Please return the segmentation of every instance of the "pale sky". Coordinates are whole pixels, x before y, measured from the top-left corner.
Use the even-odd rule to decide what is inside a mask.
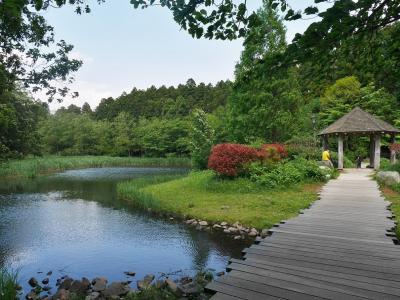
[[[168,9],[159,7],[135,10],[128,0],[107,0],[104,4],[98,5],[93,1],[91,14],[76,15],[70,7],[50,10],[44,14],[49,23],[55,27],[56,37],[74,45],[73,56],[83,60],[84,64],[75,75],[75,82],[70,85],[71,89],[80,93],[80,97],[75,99],[65,99],[61,104],[54,102],[49,105],[52,112],[62,106],[67,106],[72,103],[80,106],[87,101],[93,109],[97,106],[101,99],[109,96],[116,97],[122,93],[131,91],[133,87],[144,89],[152,85],[159,86],[164,85],[168,86],[186,82],[187,78],[193,78],[196,82],[215,83],[220,80],[233,79],[234,67],[240,56],[242,49],[242,40],[230,41],[206,40],[193,39],[186,31],[180,30],[178,25],[174,21],[171,13]],[[303,32],[312,21],[286,22],[288,31],[287,40],[291,40],[296,32]],[[304,8],[310,1],[300,0],[292,0],[294,8]],[[253,0],[251,9],[256,9],[262,2],[258,0]]]

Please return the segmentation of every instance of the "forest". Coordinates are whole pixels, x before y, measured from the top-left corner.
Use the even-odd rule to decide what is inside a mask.
[[[317,132],[357,106],[395,125],[400,126],[400,84],[398,80],[400,69],[400,25],[395,22],[364,35],[352,35],[342,39],[340,46],[328,50],[318,49],[308,57],[302,56],[295,64],[287,62],[288,57],[292,59],[292,50],[297,42],[288,43],[282,15],[268,1],[257,12],[257,21],[246,33],[241,57],[235,68],[235,78],[233,82],[221,81],[215,84],[196,83],[192,78],[176,87],[151,87],[144,90],[133,88],[131,92],[122,94],[116,98],[102,99],[98,107],[92,109],[87,102],[81,107],[74,105],[62,108],[53,113],[49,112],[47,100],[52,101],[57,93],[66,94],[68,90],[48,91],[49,99],[33,100],[25,88],[37,83],[22,84],[8,76],[2,76],[0,104],[0,155],[2,159],[22,157],[28,155],[96,155],[160,157],[171,156],[190,156],[193,149],[193,125],[195,112],[199,110],[205,112],[206,120],[212,130],[212,143],[233,142],[246,144],[299,142],[318,145]],[[67,61],[63,74],[56,70],[54,76],[66,76],[80,66],[78,61]],[[362,140],[358,141],[347,140],[346,146],[353,151],[363,151]],[[60,45],[65,51],[64,56],[70,49],[67,45]]]

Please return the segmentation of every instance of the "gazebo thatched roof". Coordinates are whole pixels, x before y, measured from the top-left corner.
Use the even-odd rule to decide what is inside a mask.
[[[324,135],[344,133],[355,133],[362,134],[375,133],[398,134],[400,133],[400,130],[396,128],[388,123],[379,119],[364,111],[358,107],[356,107],[350,112],[339,119],[335,122],[319,133],[319,135]]]

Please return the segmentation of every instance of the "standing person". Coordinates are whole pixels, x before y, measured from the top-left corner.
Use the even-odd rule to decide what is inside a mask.
[[[361,168],[362,158],[358,155],[356,159],[356,166],[357,168]]]
[[[325,149],[322,154],[322,162],[323,160],[325,164],[326,163],[329,167],[333,168],[334,167],[332,162],[331,160],[330,153],[329,149]]]

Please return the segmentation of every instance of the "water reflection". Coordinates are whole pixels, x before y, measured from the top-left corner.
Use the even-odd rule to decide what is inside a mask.
[[[171,272],[182,269],[190,273],[194,270],[209,268],[223,270],[229,257],[240,257],[240,251],[245,246],[221,234],[208,234],[182,224],[156,218],[117,199],[116,194],[116,183],[122,180],[156,174],[186,172],[180,169],[131,168],[106,168],[102,169],[89,169],[65,172],[58,175],[39,178],[35,180],[4,181],[0,182],[0,265],[10,265],[15,268],[20,268],[20,277],[24,281],[39,271],[45,272],[52,270],[55,277],[62,274],[78,277],[86,276],[90,278],[101,275],[113,280],[125,279],[123,271],[135,271],[138,278],[149,273]]]

